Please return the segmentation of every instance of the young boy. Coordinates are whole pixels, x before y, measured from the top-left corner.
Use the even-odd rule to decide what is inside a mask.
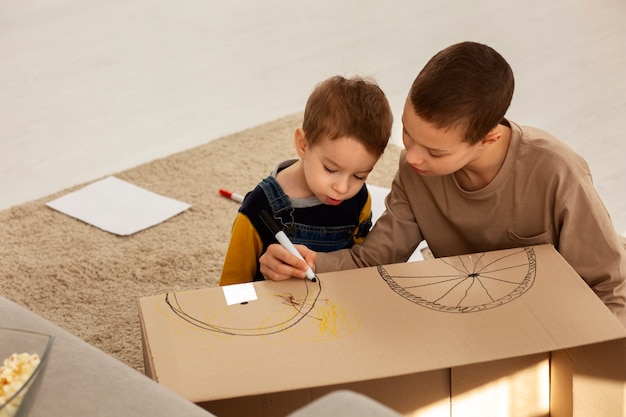
[[[309,246],[313,250],[324,252],[346,248],[362,241],[372,226],[371,198],[365,184],[366,179],[385,149],[390,138],[393,119],[389,104],[382,90],[373,82],[358,77],[347,79],[336,75],[317,85],[306,103],[302,127],[295,130],[294,143],[299,159],[280,163],[274,172],[247,194],[233,223],[232,234],[220,280],[220,286],[265,279],[258,268],[258,260],[270,244],[276,242],[274,234],[261,217],[262,211],[271,214],[271,221],[286,233],[292,242]]]
[[[397,173],[386,201],[387,208],[364,242],[349,249],[325,254],[317,254],[304,247],[298,247],[308,263],[319,272],[404,262],[422,240],[426,240],[433,254],[440,257],[541,244],[552,244],[620,320],[626,325],[626,254],[608,214],[593,186],[590,172],[585,160],[545,131],[518,125],[504,118],[512,98],[514,81],[511,69],[505,60],[489,46],[471,42],[464,42],[448,47],[435,55],[418,75],[411,88],[403,112],[403,141],[405,146]],[[305,262],[273,245],[260,260],[262,274],[276,280],[304,276]]]

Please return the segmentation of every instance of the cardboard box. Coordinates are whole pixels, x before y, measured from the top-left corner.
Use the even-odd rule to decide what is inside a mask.
[[[139,299],[146,373],[162,384],[221,417],[241,415],[281,416],[336,388],[348,388],[365,394],[406,415],[429,416],[503,415],[491,402],[475,401],[481,394],[502,400],[508,416],[548,416],[550,411],[550,352],[626,337],[625,329],[551,245],[529,247],[321,274],[317,283],[304,280],[253,283],[258,300],[227,306],[223,287],[164,294]]]
[[[553,377],[552,388],[552,417],[584,417],[588,416],[619,417],[626,416],[626,338],[607,342],[578,347],[553,353],[551,365]]]

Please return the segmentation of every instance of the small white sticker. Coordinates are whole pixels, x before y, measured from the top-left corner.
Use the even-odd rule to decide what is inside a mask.
[[[244,283],[242,284],[237,284],[225,286],[222,287],[226,299],[227,305],[238,304],[246,302],[257,299],[257,295],[253,283]]]

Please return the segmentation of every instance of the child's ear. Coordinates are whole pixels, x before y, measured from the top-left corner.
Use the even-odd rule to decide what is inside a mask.
[[[480,141],[480,145],[484,148],[488,147],[496,142],[501,139],[502,135],[497,129],[493,129]]]
[[[294,144],[296,151],[298,155],[301,159],[304,157],[305,152],[307,148],[307,143],[305,134],[302,128],[297,128],[294,134]]]

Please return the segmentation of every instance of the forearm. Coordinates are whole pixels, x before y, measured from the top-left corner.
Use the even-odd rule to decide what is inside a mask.
[[[419,229],[411,209],[411,205],[404,190],[404,186],[397,176],[392,186],[391,191],[386,200],[386,211],[378,220],[362,244],[355,245],[350,249],[327,253],[319,253],[316,262],[317,272],[325,272],[388,264],[406,261],[411,255],[422,239]]]

